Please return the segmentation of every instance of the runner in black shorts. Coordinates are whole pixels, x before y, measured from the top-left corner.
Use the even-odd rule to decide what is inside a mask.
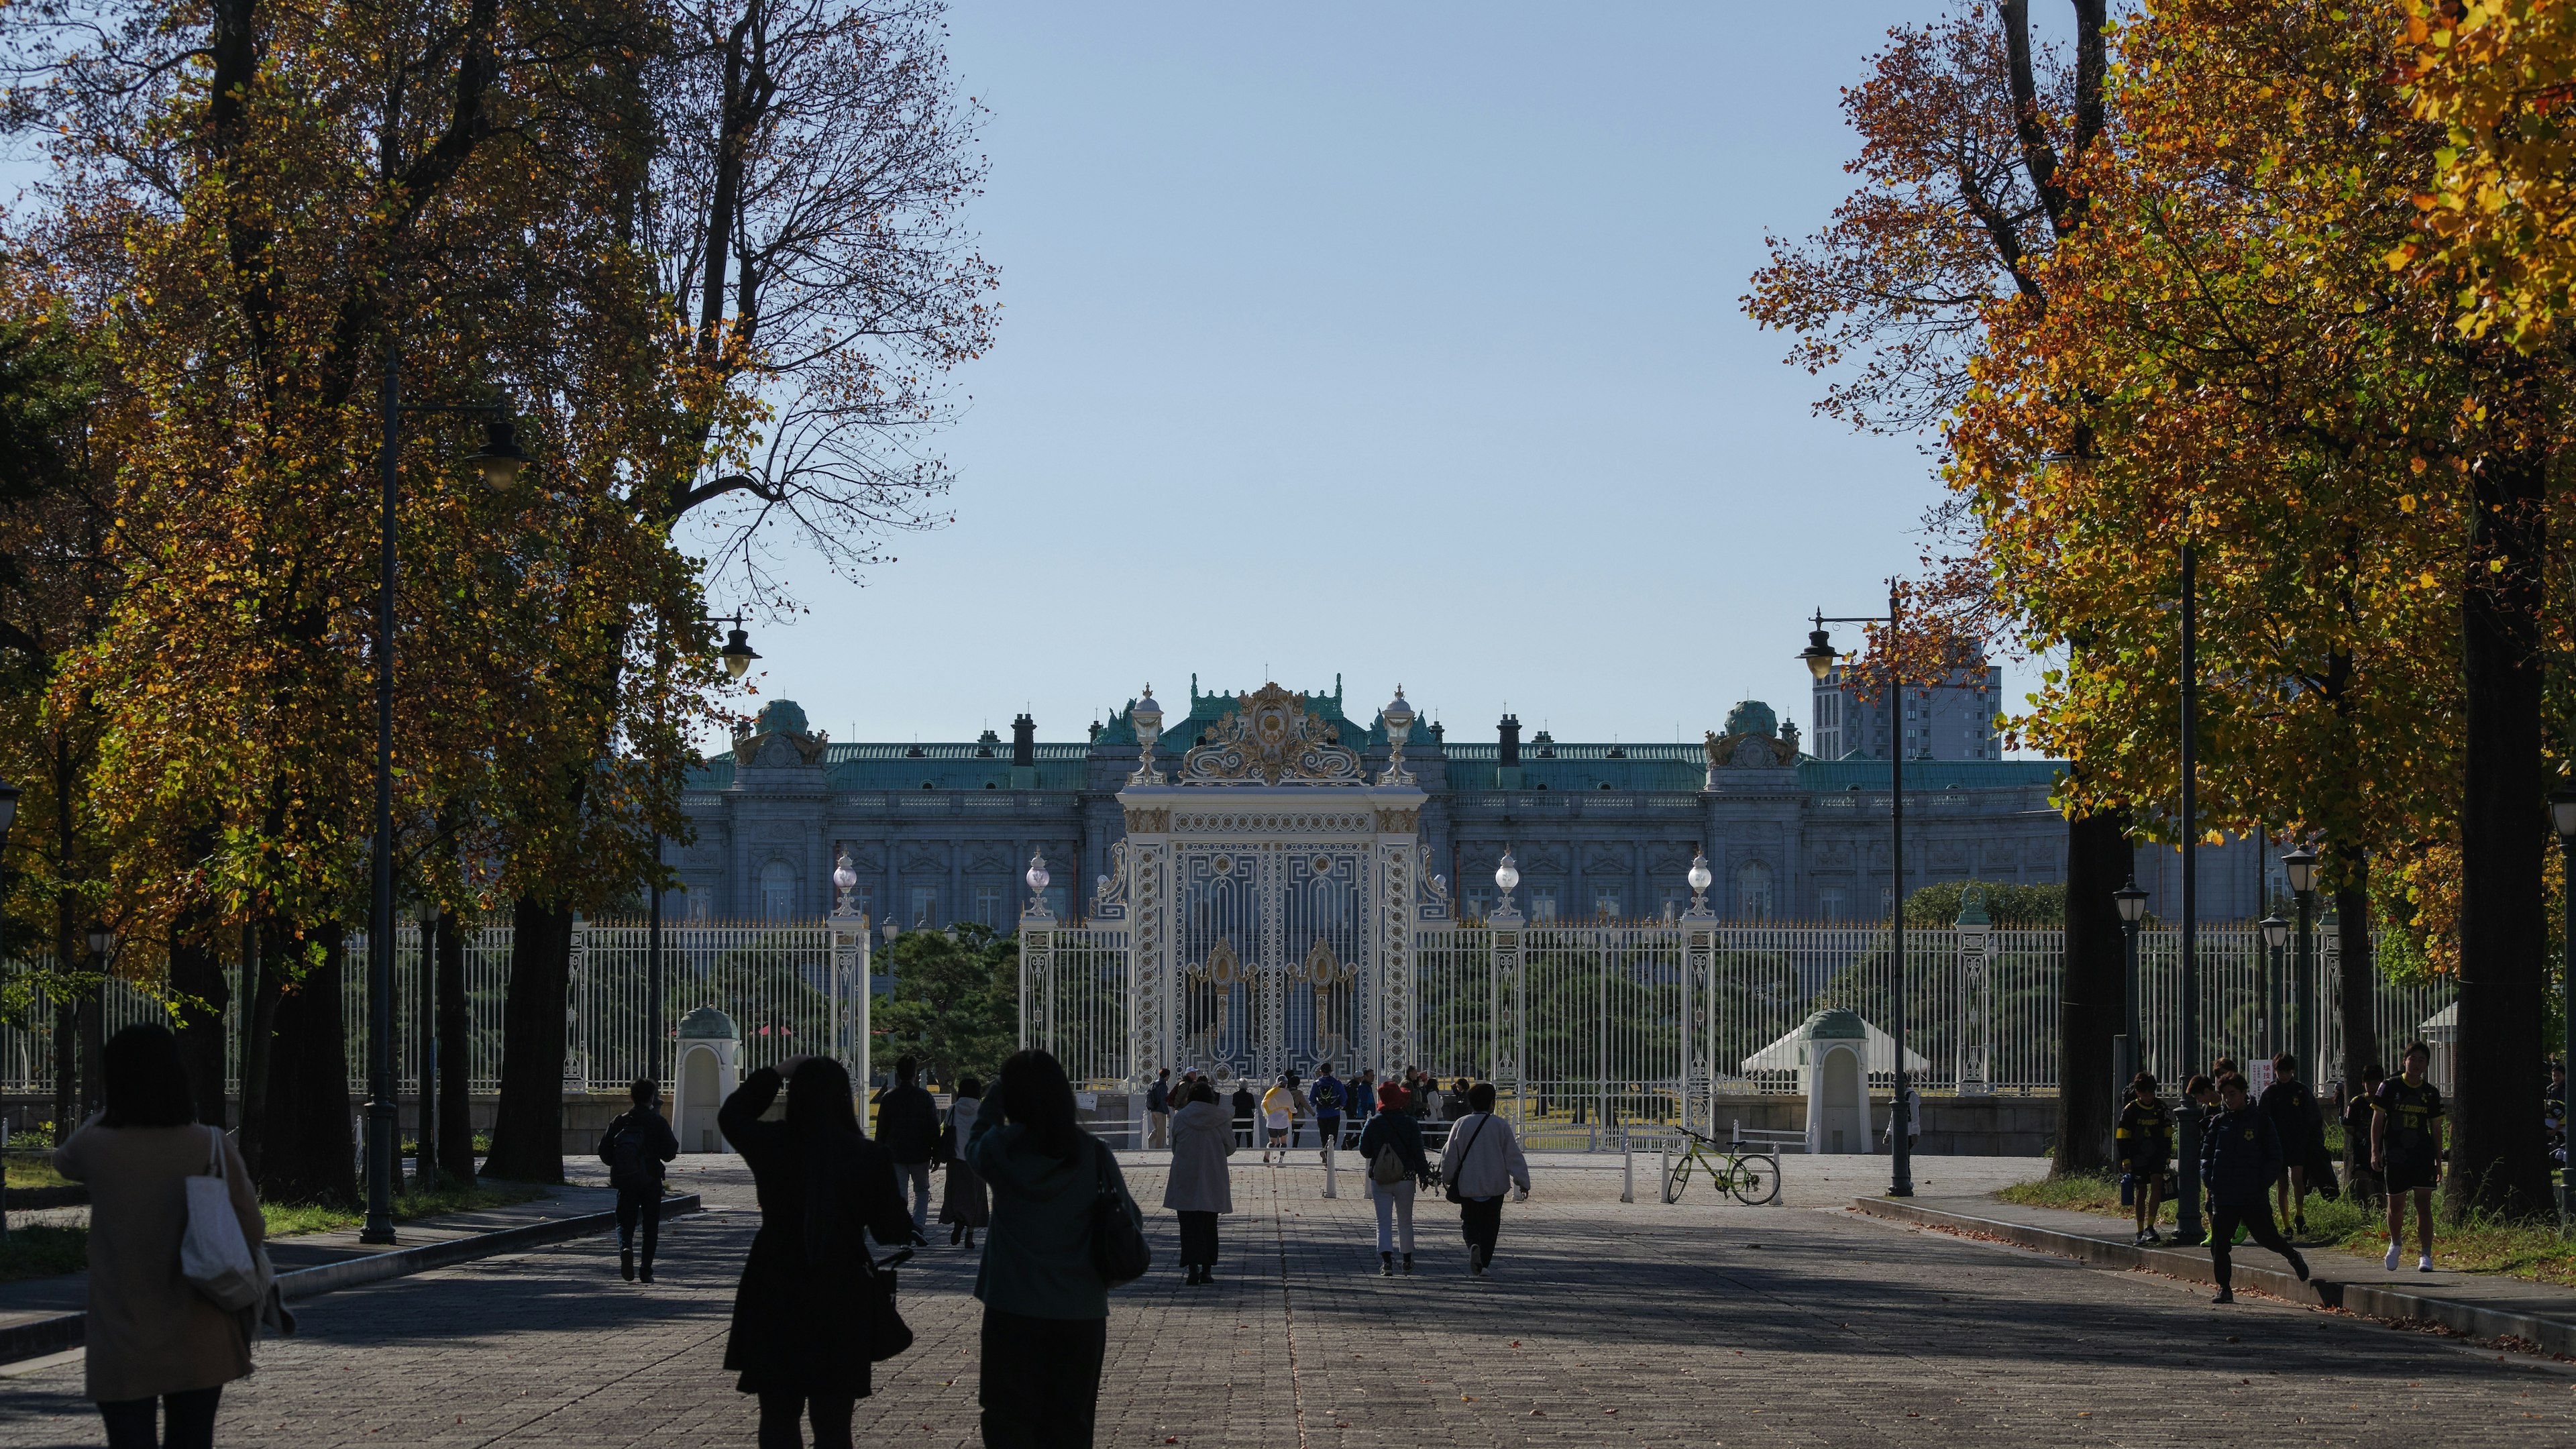
[[[2386,1179],[2388,1244],[2383,1266],[2392,1271],[2398,1267],[2404,1236],[2404,1204],[2408,1195],[2414,1197],[2420,1244],[2419,1272],[2432,1272],[2433,1219],[2431,1198],[2438,1178],[2443,1107],[2438,1090],[2426,1078],[2431,1056],[2429,1046],[2419,1040],[2405,1048],[2401,1076],[2382,1082],[2373,1100],[2372,1165]]]

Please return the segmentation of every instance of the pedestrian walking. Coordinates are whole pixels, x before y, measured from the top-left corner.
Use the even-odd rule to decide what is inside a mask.
[[[1470,1109],[1467,1100],[1473,1084],[1465,1077],[1458,1078],[1448,1091],[1442,1096],[1441,1113],[1442,1118],[1453,1123],[1463,1118]]]
[[[1321,1160],[1329,1164],[1332,1152],[1339,1144],[1343,1107],[1348,1094],[1347,1086],[1333,1075],[1333,1063],[1325,1062],[1321,1068],[1310,1098],[1316,1121]]]
[[[211,1445],[222,1386],[252,1372],[251,1349],[260,1309],[227,1310],[197,1290],[181,1272],[181,1244],[190,1227],[186,1178],[221,1175],[233,1216],[259,1267],[264,1226],[249,1171],[219,1127],[200,1124],[175,1037],[164,1026],[127,1026],[104,1043],[103,1105],[53,1154],[60,1175],[90,1188],[83,1378],[87,1397],[98,1405],[110,1449],[204,1449]]]
[[[1112,1153],[1079,1129],[1071,1087],[1058,1060],[1042,1050],[1023,1050],[1005,1062],[967,1150],[968,1160],[993,1188],[993,1218],[974,1293],[983,1304],[978,1397],[986,1449],[1089,1449],[1092,1443],[1106,1339],[1107,1287],[1092,1265],[1091,1246],[1094,1203],[1110,1192],[1133,1224],[1142,1220]]]
[[[862,1134],[853,1107],[854,1092],[846,1070],[831,1058],[807,1056],[755,1071],[719,1107],[718,1127],[752,1171],[761,1219],[737,1291],[723,1366],[737,1375],[736,1389],[759,1399],[759,1449],[801,1449],[800,1418],[810,1422],[815,1449],[849,1449],[854,1401],[871,1393],[871,1315],[852,1310],[873,1271],[866,1236],[889,1246],[915,1240],[888,1151]],[[782,1120],[761,1120],[784,1088],[787,1099]]]
[[[2438,1179],[2444,1108],[2438,1090],[2426,1079],[2431,1057],[2429,1046],[2418,1040],[2404,1050],[2401,1075],[2381,1082],[2374,1100],[2375,1111],[2372,1132],[2373,1167],[2384,1180],[2387,1197],[2386,1221],[2389,1240],[2383,1266],[2392,1272],[2398,1267],[2404,1237],[2404,1202],[2411,1195],[2415,1202],[2420,1247],[2418,1271],[2431,1273],[2433,1244],[2432,1191]]]
[[[1531,1188],[1526,1160],[1511,1128],[1492,1113],[1497,1092],[1491,1083],[1478,1082],[1468,1094],[1468,1113],[1450,1126],[1449,1147],[1444,1150],[1440,1170],[1441,1181],[1461,1207],[1462,1234],[1469,1246],[1471,1275],[1482,1277],[1490,1266],[1498,1240],[1503,1194],[1514,1186],[1525,1196]]]
[[[989,1224],[989,1199],[986,1185],[963,1156],[964,1145],[969,1141],[981,1107],[982,1083],[973,1075],[963,1075],[957,1083],[943,1140],[944,1190],[939,1222],[952,1226],[951,1245],[973,1250],[975,1230]]]
[[[1347,1109],[1347,1131],[1354,1137],[1365,1128],[1366,1122],[1374,1112],[1379,1090],[1374,1069],[1363,1069],[1346,1089]]]
[[[610,1181],[617,1194],[616,1207],[621,1278],[630,1282],[639,1278],[635,1242],[640,1222],[642,1241],[640,1281],[652,1285],[664,1177],[663,1164],[677,1156],[678,1143],[672,1128],[660,1114],[658,1085],[651,1077],[639,1077],[630,1086],[631,1109],[612,1120],[600,1139],[598,1154],[610,1171]]]
[[[2345,1138],[2345,1190],[2357,1201],[2375,1200],[2384,1193],[2383,1183],[2373,1165],[2372,1136],[2376,1112],[2375,1097],[2386,1076],[2384,1069],[2374,1063],[2364,1068],[2359,1089],[2346,1100],[2341,1117]]]
[[[1434,1178],[1424,1147],[1420,1124],[1404,1110],[1403,1089],[1391,1081],[1381,1090],[1380,1111],[1371,1116],[1361,1134],[1358,1151],[1367,1164],[1366,1189],[1375,1206],[1381,1276],[1395,1276],[1395,1255],[1400,1244],[1403,1274],[1410,1276],[1414,1269],[1413,1211],[1417,1186],[1427,1187]]]
[[[2305,1236],[2304,1200],[2309,1187],[2309,1165],[2324,1151],[2322,1113],[2313,1090],[2299,1078],[2299,1062],[2294,1054],[2284,1052],[2273,1057],[2274,1081],[2260,1096],[2259,1105],[2273,1126],[2284,1158],[2284,1171],[2276,1186],[2280,1201],[2280,1219],[2290,1224],[2292,1232]]]
[[[1218,1105],[1212,1086],[1195,1085],[1172,1119],[1171,1159],[1163,1205],[1177,1213],[1185,1284],[1193,1286],[1211,1282],[1218,1255],[1218,1216],[1232,1212],[1228,1158],[1235,1150],[1226,1109]]]
[[[2249,1100],[2246,1080],[2232,1071],[2218,1080],[2219,1110],[2204,1126],[2201,1142],[2200,1173],[2209,1203],[2212,1263],[2218,1287],[2213,1302],[2233,1303],[2231,1255],[2236,1228],[2243,1226],[2258,1243],[2285,1257],[2300,1281],[2309,1278],[2308,1264],[2275,1226],[2268,1195],[2283,1162],[2281,1146],[2269,1115]]]
[[[1246,1148],[1254,1147],[1258,1106],[1258,1102],[1250,1090],[1248,1080],[1239,1079],[1229,1101],[1232,1121],[1239,1146]]]
[[[1260,1105],[1266,1132],[1262,1163],[1271,1164],[1271,1150],[1277,1149],[1284,1164],[1288,1146],[1290,1129],[1295,1117],[1297,1098],[1288,1074],[1284,1073],[1264,1094]]]
[[[1157,1080],[1147,1089],[1146,1106],[1148,1125],[1147,1148],[1161,1149],[1166,1146],[1169,1120],[1173,1108],[1171,1074],[1169,1067],[1159,1069]]]
[[[941,1126],[935,1099],[917,1083],[918,1063],[915,1057],[904,1054],[895,1063],[896,1084],[877,1094],[876,1141],[890,1157],[901,1190],[909,1193],[916,1236],[925,1244],[931,1197],[930,1168],[938,1153]]]
[[[2156,1229],[2164,1177],[2171,1161],[2173,1141],[2173,1116],[2157,1096],[2157,1082],[2151,1073],[2139,1072],[2133,1079],[2131,1100],[2124,1106],[2115,1134],[2123,1176],[2130,1182],[2137,1230],[2134,1241],[2140,1245],[2162,1241]]]

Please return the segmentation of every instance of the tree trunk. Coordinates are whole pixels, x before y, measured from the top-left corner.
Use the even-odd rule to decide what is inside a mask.
[[[103,1108],[104,1002],[107,980],[105,972],[100,969],[81,993],[77,1010],[81,1115],[85,1118]],[[94,958],[93,965],[104,965]]]
[[[482,1167],[488,1175],[519,1181],[554,1182],[562,1180],[563,1065],[566,1051],[565,1017],[568,985],[571,913],[522,896],[514,904],[515,942],[504,1008],[501,1079],[490,1152]]]
[[[274,1201],[354,1207],[358,1204],[354,1161],[356,1146],[349,1085],[349,1055],[343,1016],[344,937],[335,923],[321,930],[325,958],[283,990],[276,1008],[270,1079],[270,1111],[259,1181],[263,1196]]]
[[[2535,446],[2489,456],[2473,474],[2472,517],[2462,609],[2464,720],[2456,1096],[2448,1114],[2453,1145],[2447,1201],[2454,1214],[2480,1207],[2515,1216],[2539,1212],[2551,1199],[2542,1123],[2545,926],[2541,624],[2546,456]]]
[[[2370,931],[2371,913],[2368,892],[2368,852],[2357,844],[2334,845],[2338,884],[2334,900],[2339,933],[2338,986],[2341,996],[2343,1047],[2340,1072],[2347,1094],[2359,1092],[2365,1070],[2379,1060],[2375,1012],[2376,963]]]
[[[471,1121],[469,1019],[465,993],[463,934],[452,912],[440,915],[435,942],[437,1062],[438,1066],[438,1159],[444,1171],[470,1186],[476,1177]]]
[[[79,1124],[77,1067],[79,1043],[77,996],[69,985],[57,987],[61,994],[55,1007],[53,1037],[54,1059],[53,1105],[54,1141],[57,1146],[67,1141]]]
[[[232,992],[228,974],[210,949],[174,939],[170,947],[169,983],[174,996],[194,999],[196,1004],[180,1007],[174,1014],[174,1027],[199,1120],[220,1127],[226,1125],[227,1107],[225,1076],[228,1012]]]
[[[246,948],[252,952],[255,985],[247,1009],[242,1056],[243,1099],[241,1109],[240,1147],[245,1165],[256,1181],[260,1177],[268,1134],[270,1078],[274,1056],[274,1036],[284,983],[278,967],[283,958],[283,936],[278,922],[266,922],[245,931]]]
[[[2117,1162],[2113,1138],[2117,1106],[2114,1041],[2124,1025],[2126,983],[2126,941],[2113,894],[2129,881],[2135,865],[2125,817],[2096,813],[2068,823],[2064,948],[2059,1029],[2061,1117],[2052,1174],[2106,1171]]]

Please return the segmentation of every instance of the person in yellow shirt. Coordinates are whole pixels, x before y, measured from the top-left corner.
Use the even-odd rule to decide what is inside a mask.
[[[1271,1162],[1271,1149],[1278,1150],[1281,1163],[1286,1161],[1291,1126],[1299,1103],[1299,1095],[1286,1073],[1282,1075],[1265,1093],[1261,1104],[1267,1136],[1263,1159],[1265,1166]]]

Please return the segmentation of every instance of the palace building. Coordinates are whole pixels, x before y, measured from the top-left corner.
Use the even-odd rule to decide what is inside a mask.
[[[1139,767],[1137,709],[1166,715],[1154,752],[1162,771],[1260,699],[1305,711],[1323,736],[1358,752],[1366,770],[1381,770],[1389,753],[1385,708],[1348,713],[1339,680],[1331,692],[1200,693],[1193,679],[1185,713],[1133,699],[1076,743],[1041,742],[1024,714],[1007,742],[990,730],[969,743],[839,743],[812,729],[797,704],[774,699],[728,753],[694,771],[683,801],[697,839],[665,850],[685,891],[664,896],[667,917],[810,920],[832,910],[832,862],[846,850],[859,877],[855,901],[874,921],[908,927],[978,921],[1005,933],[1015,928],[1027,892],[1019,879],[1034,854],[1048,862],[1050,909],[1061,919],[1083,918],[1127,825],[1116,795]],[[1828,920],[1882,917],[1890,902],[1888,765],[1860,740],[1837,760],[1805,754],[1799,729],[1759,701],[1744,701],[1698,744],[1580,743],[1524,734],[1518,718],[1505,715],[1488,741],[1451,741],[1440,724],[1410,721],[1403,760],[1426,794],[1417,837],[1462,915],[1478,917],[1493,904],[1495,866],[1509,849],[1522,873],[1518,907],[1531,919],[1642,919],[1680,910],[1691,894],[1684,873],[1700,851],[1716,873],[1711,902],[1730,920]],[[2063,878],[2066,830],[2047,800],[2061,763],[1943,756],[1992,748],[1967,730],[1947,730],[1907,761],[1906,889],[1949,879],[2038,884]]]

